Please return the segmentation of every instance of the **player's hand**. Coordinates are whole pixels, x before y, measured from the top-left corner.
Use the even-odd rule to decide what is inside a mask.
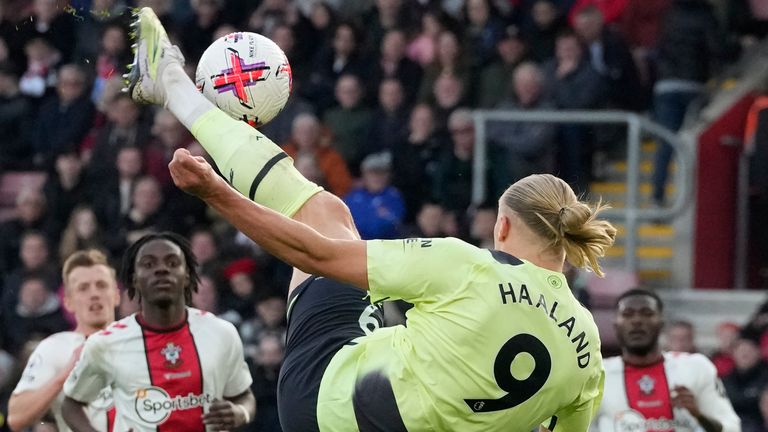
[[[698,408],[695,397],[691,390],[684,386],[675,386],[672,390],[671,394],[672,402],[674,407],[683,408],[689,411],[691,415],[698,418],[702,415]]]
[[[236,406],[233,402],[225,400],[217,400],[211,404],[207,413],[203,415],[203,423],[208,427],[215,431],[227,431],[232,430],[246,423],[245,414],[242,409]]]
[[[173,158],[169,165],[170,174],[176,186],[188,193],[199,197],[204,200],[212,193],[217,181],[221,180],[215,173],[209,163],[203,158],[199,156],[192,156],[188,150],[182,148],[175,151]]]

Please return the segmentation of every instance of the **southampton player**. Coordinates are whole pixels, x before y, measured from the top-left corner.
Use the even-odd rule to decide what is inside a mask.
[[[181,69],[182,58],[149,8],[140,10],[138,50],[129,88],[135,100],[166,105],[197,137],[241,196],[219,177],[204,160],[178,150],[170,169],[178,186],[202,198],[269,251],[307,273],[296,270],[290,289],[287,353],[279,384],[279,405],[282,425],[285,431],[451,430],[528,431],[539,424],[565,431],[585,431],[599,403],[603,377],[598,332],[590,314],[573,298],[562,273],[564,260],[599,271],[597,259],[613,242],[615,228],[595,218],[600,209],[580,202],[565,182],[548,175],[528,177],[511,186],[501,199],[495,234],[497,251],[482,250],[455,239],[419,239],[362,242],[343,203],[299,175],[285,154],[258,131],[228,117],[200,95]],[[380,329],[360,338],[361,327],[374,328],[377,314],[366,315],[363,294],[352,286],[368,290],[372,301],[402,298],[416,304],[408,314],[409,326]]]
[[[102,329],[114,320],[116,307],[120,299],[114,269],[108,265],[106,258],[102,253],[95,250],[74,252],[64,263],[62,273],[64,284],[64,307],[74,315],[76,326],[74,331],[54,334],[42,341],[31,355],[23,374],[10,399],[8,423],[11,430],[22,430],[33,425],[50,410],[56,421],[58,432],[70,431],[62,417],[61,406],[64,396],[62,390],[65,380],[74,366],[86,337]],[[110,390],[104,386],[96,391],[96,396],[87,407],[87,415],[96,430],[105,432],[111,429],[112,399]]]
[[[635,289],[622,294],[617,303],[615,325],[623,355],[605,360],[606,375],[604,397],[594,429],[599,432],[658,431],[691,432],[695,431],[716,432],[740,432],[740,422],[724,392],[713,364],[704,355],[673,352],[663,353],[659,346],[659,336],[663,326],[662,312],[663,305],[659,297],[651,291]]]
[[[64,419],[74,431],[94,431],[93,427],[84,414],[83,406],[98,396],[99,389],[108,386],[112,389],[116,410],[115,431],[218,431],[231,430],[248,422],[255,415],[255,401],[250,389],[252,380],[244,359],[242,344],[235,327],[209,313],[188,307],[198,282],[194,257],[184,238],[171,233],[148,234],[133,244],[126,252],[123,263],[122,281],[128,288],[129,297],[138,296],[141,311],[115,323],[87,339],[80,358],[65,384]]]

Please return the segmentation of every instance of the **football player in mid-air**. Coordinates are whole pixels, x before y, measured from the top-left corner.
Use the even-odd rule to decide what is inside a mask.
[[[290,159],[264,135],[215,108],[195,87],[182,70],[183,58],[170,42],[152,10],[144,8],[139,12],[137,52],[128,88],[135,100],[163,105],[173,112],[206,148],[230,183],[217,176],[207,162],[178,149],[169,168],[177,186],[201,198],[266,250],[296,267],[289,292],[287,353],[279,382],[280,421],[285,431],[387,431],[428,430],[529,431],[535,427],[558,431],[586,431],[600,400],[604,375],[597,329],[589,312],[573,297],[562,272],[565,260],[600,273],[598,259],[613,242],[616,230],[597,216],[602,207],[580,202],[566,182],[549,175],[532,175],[512,185],[501,197],[495,231],[495,251],[485,250],[455,239],[360,240],[346,205],[303,177],[293,167]],[[408,324],[366,332],[380,316],[365,299],[366,294],[372,302],[401,298],[416,305],[408,314]]]

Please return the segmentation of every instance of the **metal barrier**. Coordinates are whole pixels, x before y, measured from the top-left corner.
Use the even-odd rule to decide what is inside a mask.
[[[485,200],[486,176],[479,173],[486,173],[487,154],[486,121],[531,122],[542,123],[627,124],[627,198],[625,208],[614,208],[606,210],[604,214],[606,218],[624,220],[626,228],[625,253],[625,263],[626,269],[633,272],[637,270],[637,263],[635,251],[637,246],[637,228],[639,222],[651,220],[668,220],[680,215],[691,200],[693,160],[691,146],[675,133],[635,113],[620,111],[519,111],[475,110],[474,115],[476,140],[474,150],[472,203],[479,204]],[[677,173],[675,177],[677,190],[674,202],[670,207],[659,209],[639,209],[641,136],[642,132],[661,138],[672,146],[676,156]]]

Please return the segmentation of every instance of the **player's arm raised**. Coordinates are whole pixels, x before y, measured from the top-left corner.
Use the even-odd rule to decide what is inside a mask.
[[[310,227],[257,204],[251,201],[232,188],[214,172],[211,166],[202,158],[192,156],[186,149],[179,149],[175,153],[169,167],[175,184],[184,191],[200,198],[220,213],[237,228],[267,251],[306,273],[328,277],[354,285],[363,289],[368,289],[366,242],[358,240],[336,240],[323,236]]]

